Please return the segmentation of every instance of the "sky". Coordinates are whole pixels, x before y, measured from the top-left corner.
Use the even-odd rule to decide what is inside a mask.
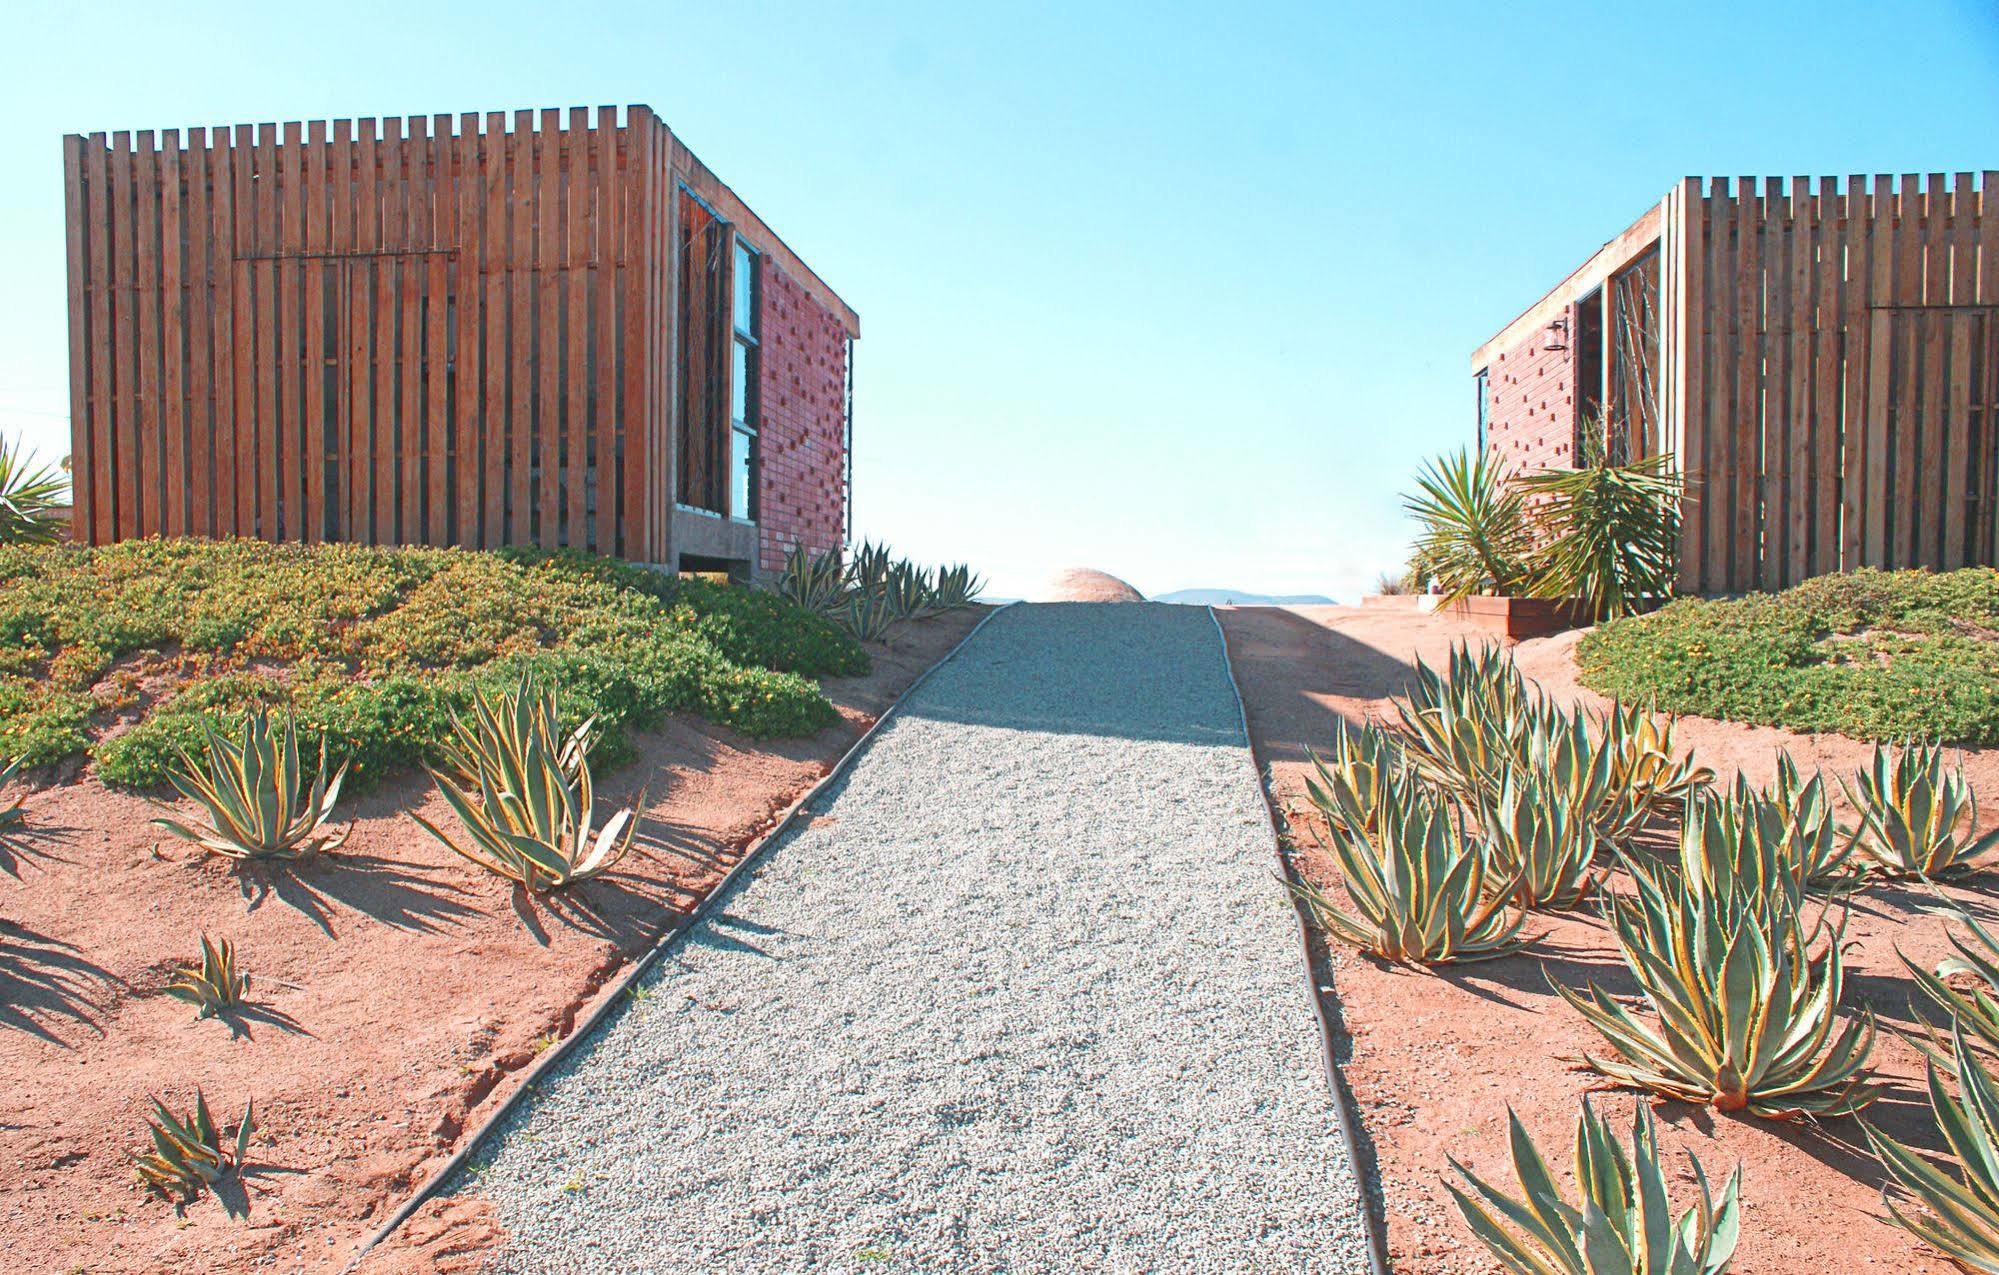
[[[68,452],[60,137],[69,132],[616,103],[646,103],[861,314],[855,378],[855,529],[922,561],[970,561],[1000,596],[1033,596],[1057,568],[1097,566],[1151,594],[1194,586],[1354,598],[1404,558],[1411,531],[1399,501],[1420,461],[1473,437],[1472,350],[1687,174],[1811,175],[1999,168],[1999,1],[1700,5],[775,3],[534,6],[423,4],[274,6],[31,4],[15,11],[0,96],[0,427],[52,459]]]

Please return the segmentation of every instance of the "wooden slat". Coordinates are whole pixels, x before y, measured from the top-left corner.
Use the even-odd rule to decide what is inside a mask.
[[[644,211],[651,188],[653,148],[650,112],[628,108],[626,126],[622,132],[624,156],[623,205],[620,212],[623,306],[621,372],[624,394],[622,417],[625,454],[619,476],[625,495],[624,555],[638,561],[652,561],[650,502],[645,477],[650,468],[648,378],[645,367],[645,320],[651,309],[644,253]]]
[[[566,440],[564,444],[563,487],[566,503],[564,543],[579,550],[588,546],[586,473],[590,423],[587,413],[586,349],[587,341],[591,201],[588,169],[591,147],[588,110],[574,107],[569,113],[562,190],[566,213],[566,248],[564,254],[563,285],[567,310],[563,336]]]
[[[272,122],[258,125],[255,163],[256,223],[254,281],[257,342],[255,358],[258,378],[256,447],[251,457],[257,474],[257,534],[270,540],[279,537],[277,472],[289,465],[292,448],[285,436],[279,408],[280,398],[277,287],[277,262],[269,258],[277,248],[280,202],[278,189],[277,128]]]
[[[116,538],[144,535],[139,512],[138,341],[136,290],[138,284],[136,236],[137,200],[133,174],[133,146],[131,133],[121,132],[113,134],[110,157],[110,199],[113,230],[115,399],[112,417],[113,446],[116,459]]]
[[[373,479],[371,485],[373,520],[372,544],[394,544],[400,542],[397,528],[401,402],[398,342],[398,312],[407,262],[388,253],[406,246],[405,210],[402,188],[402,121],[394,116],[382,119],[380,144],[382,216],[381,243],[384,255],[376,261],[375,396],[372,442]]]
[[[1809,574],[1813,524],[1811,504],[1814,484],[1815,426],[1811,397],[1811,331],[1815,305],[1813,259],[1817,238],[1810,186],[1804,177],[1793,177],[1789,188],[1788,284],[1783,322],[1776,339],[1786,345],[1786,468],[1786,552],[1781,579],[1785,587],[1798,583]]]
[[[92,133],[86,140],[84,151],[87,214],[89,219],[90,322],[95,344],[91,354],[91,396],[87,420],[90,436],[90,454],[101,462],[79,474],[79,485],[89,488],[90,543],[107,543],[117,535],[114,477],[118,464],[113,444],[116,384],[114,377],[117,343],[112,317],[116,292],[113,243],[117,227],[111,211],[117,206],[112,196],[110,141],[104,133]]]
[[[1983,562],[1999,565],[1999,316],[1987,315],[1985,320],[1986,356],[1980,365],[1984,376],[1984,438],[1991,461],[1986,468],[1987,477],[1981,488],[1986,504],[1988,535],[1979,542]],[[1978,225],[1978,270],[1975,301],[1983,306],[1999,306],[1999,171],[1987,170],[1981,174]]]
[[[1915,566],[1920,552],[1916,523],[1919,513],[1916,490],[1917,450],[1921,436],[1919,362],[1905,362],[1894,370],[1890,417],[1892,469],[1889,519],[1893,530],[1890,562],[1897,567]],[[1916,174],[1903,175],[1896,204],[1896,305],[1920,305],[1922,297],[1923,277],[1922,245],[1918,232],[1922,220],[1920,182]],[[1894,356],[1907,361],[1910,356],[1904,349],[1897,349]]]
[[[596,485],[595,549],[602,554],[619,553],[620,503],[617,452],[618,387],[616,294],[619,198],[617,108],[606,106],[598,109],[595,138],[596,168],[593,177],[593,257],[590,271],[594,306],[591,359],[597,376],[593,405],[596,433],[594,476]]]
[[[280,364],[277,428],[281,443],[275,455],[275,520],[265,534],[291,541],[303,540],[307,474],[310,466],[305,446],[304,361],[304,281],[299,256],[304,252],[303,125],[297,121],[285,122],[276,168],[279,232],[275,249],[282,257],[272,265],[278,315],[274,353]]]
[[[560,454],[563,435],[560,388],[563,361],[560,351],[561,298],[559,280],[564,235],[562,202],[560,111],[543,110],[534,143],[535,255],[534,286],[536,310],[536,330],[532,362],[536,408],[536,428],[533,451],[536,459],[536,539],[544,548],[557,546],[561,519]]]
[[[1900,240],[1895,227],[1900,202],[1891,178],[1883,174],[1874,179],[1871,228],[1871,276],[1869,288],[1867,402],[1867,504],[1864,560],[1868,565],[1887,566],[1894,564],[1892,464],[1895,456],[1891,402],[1894,379],[1889,310],[1881,308],[1892,304],[1896,295]]]
[[[449,256],[436,250],[427,259],[425,353],[425,437],[423,462],[425,522],[423,537],[426,543],[443,546],[453,541],[451,494],[447,482],[451,431],[450,404],[448,395],[450,358],[448,316],[450,307]],[[456,185],[451,162],[453,142],[450,115],[439,115],[434,118],[427,158],[428,169],[430,245],[441,250],[454,244],[456,232]]]
[[[377,543],[374,532],[375,330],[377,309],[375,293],[379,277],[377,256],[357,256],[350,265],[347,316],[347,347],[349,382],[349,468],[343,479],[349,500],[347,538],[362,543]],[[372,255],[380,249],[379,174],[375,120],[361,119],[355,122],[353,252]]]
[[[210,131],[212,297],[214,336],[211,352],[216,424],[214,452],[212,512],[217,536],[239,535],[236,471],[237,441],[236,435],[237,369],[241,353],[235,339],[235,319],[239,306],[236,283],[234,146],[228,128],[218,127]]]
[[[1931,310],[1922,316],[1922,395],[1919,416],[1921,431],[1911,440],[1908,509],[1915,511],[1915,551],[1917,564],[1937,568],[1943,566],[1943,504],[1941,489],[1948,483],[1939,463],[1944,457],[1947,432],[1944,417],[1947,400],[1945,378],[1949,326],[1947,314]],[[1925,247],[1924,306],[1948,304],[1948,244],[1942,235],[1924,235],[1925,228],[1946,226],[1948,197],[1943,174],[1929,175],[1916,239]]]
[[[422,543],[422,454],[425,440],[423,369],[423,302],[428,273],[426,260],[411,255],[398,263],[401,279],[398,293],[401,311],[399,326],[401,352],[398,362],[399,394],[396,495],[398,508],[396,544]],[[401,177],[397,205],[404,247],[413,252],[428,246],[420,233],[427,222],[424,189],[424,164],[428,149],[427,120],[420,115],[408,119],[399,170]]]
[[[479,440],[481,293],[480,260],[484,249],[480,230],[484,199],[484,181],[479,165],[479,119],[474,113],[460,116],[457,136],[452,145],[456,167],[457,250],[451,258],[455,312],[455,350],[452,373],[453,423],[451,460],[457,506],[453,543],[469,547],[479,544],[480,478],[484,455]]]
[[[488,114],[482,150],[487,196],[483,241],[485,245],[485,401],[480,456],[484,496],[482,544],[488,548],[507,542],[506,500],[510,450],[508,429],[508,330],[511,313],[508,272],[513,247],[509,230],[512,201],[508,196],[511,146],[504,113]]]
[[[1841,418],[1841,537],[1839,565],[1842,570],[1852,570],[1862,563],[1864,522],[1868,500],[1867,443],[1868,298],[1871,277],[1872,213],[1866,178],[1850,174],[1846,182],[1843,207],[1847,251],[1841,286],[1842,355]]]
[[[184,536],[188,529],[188,482],[185,365],[182,353],[186,306],[184,292],[180,131],[171,129],[162,132],[159,158],[161,349],[160,421],[163,471],[161,518],[154,530],[167,536]]]
[[[187,188],[185,219],[188,242],[187,276],[189,280],[187,350],[190,411],[189,432],[189,483],[190,533],[199,536],[215,535],[214,478],[216,419],[212,345],[215,303],[216,240],[210,194],[211,162],[206,128],[190,129],[182,165]]]
[[[685,405],[683,397],[677,393],[678,377],[675,361],[681,336],[680,309],[682,259],[678,248],[682,210],[673,163],[675,141],[662,126],[659,146],[660,156],[652,199],[656,220],[655,238],[662,261],[662,282],[654,369],[664,401],[654,468],[656,498],[653,502],[655,537],[651,552],[654,560],[671,565],[678,563],[673,538],[673,494],[677,490],[678,422]]]
[[[1943,389],[1944,462],[1936,469],[1944,500],[1941,534],[1941,564],[1946,570],[1966,566],[1972,533],[1969,521],[1972,487],[1979,477],[1972,454],[1970,425],[1974,315],[1954,310],[1948,317],[1947,376]],[[1954,306],[1970,305],[1975,295],[1976,267],[1975,191],[1971,172],[1956,173],[1949,196],[1949,303]],[[1935,224],[1929,226],[1931,243],[1938,242]]]
[[[1761,421],[1757,376],[1760,347],[1762,268],[1759,229],[1763,205],[1754,176],[1739,180],[1736,207],[1735,311],[1730,355],[1733,365],[1733,414],[1731,543],[1733,547],[1727,587],[1730,591],[1755,588],[1761,551],[1760,531]]]
[[[1676,357],[1667,360],[1667,373],[1673,379],[1679,435],[1676,444],[1689,495],[1683,503],[1682,534],[1678,568],[1678,590],[1691,594],[1704,591],[1706,467],[1703,451],[1708,434],[1704,385],[1704,335],[1707,324],[1706,262],[1707,258],[1707,201],[1700,178],[1685,178],[1675,195],[1673,223],[1680,238],[1677,259]]]
[[[333,399],[328,408],[331,436],[327,441],[330,460],[327,500],[327,532],[329,539],[354,539],[353,494],[354,397],[351,359],[352,285],[355,267],[346,255],[353,251],[356,206],[353,129],[349,120],[337,119],[330,123],[329,157],[328,260],[323,275],[323,288],[329,299],[325,307],[324,347],[332,363],[329,387]]]
[[[157,535],[161,528],[162,459],[163,426],[161,416],[161,278],[158,246],[160,233],[158,188],[159,174],[155,134],[149,129],[137,133],[134,166],[135,204],[135,281],[134,300],[137,313],[137,397],[134,421],[139,435],[138,535]]]
[[[1811,482],[1813,526],[1808,574],[1815,575],[1840,570],[1840,514],[1843,498],[1841,465],[1842,439],[1839,413],[1840,378],[1839,339],[1843,310],[1841,276],[1845,239],[1836,180],[1830,176],[1820,178],[1814,201],[1814,219],[1817,234],[1812,264],[1815,305],[1811,331],[1806,334],[1812,379],[1813,453],[1811,464]]]
[[[231,459],[234,534],[251,537],[257,535],[255,458],[258,445],[258,404],[256,388],[256,322],[251,262],[246,259],[255,251],[256,190],[254,180],[256,144],[254,126],[237,125],[230,155],[232,265],[231,270],[234,430]]]
[[[1770,591],[1784,587],[1791,522],[1789,513],[1791,437],[1795,423],[1790,396],[1788,329],[1791,274],[1789,262],[1788,199],[1781,178],[1765,178],[1758,236],[1764,311],[1751,368],[1760,388],[1760,443],[1762,480],[1758,485],[1757,523],[1761,532],[1758,566],[1761,587]]]
[[[89,361],[92,334],[88,324],[86,263],[89,259],[86,245],[93,223],[86,220],[83,171],[83,137],[68,134],[63,139],[66,257],[66,284],[73,489],[70,528],[71,538],[87,544],[91,531],[91,421]]]
[[[531,365],[535,315],[534,232],[533,112],[516,111],[508,141],[511,216],[509,265],[511,347],[508,365],[509,397],[508,421],[510,460],[507,533],[509,543],[531,544],[533,536],[532,450],[535,408]]]
[[[326,376],[326,286],[331,242],[327,207],[330,179],[328,168],[331,152],[324,120],[308,124],[305,172],[303,247],[310,255],[300,263],[303,277],[303,327],[299,354],[304,382],[304,506],[300,523],[304,540],[316,544],[326,539],[327,467],[328,454]]]

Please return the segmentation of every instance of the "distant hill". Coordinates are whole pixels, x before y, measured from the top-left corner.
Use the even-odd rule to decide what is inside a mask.
[[[1290,595],[1268,595],[1239,590],[1204,588],[1181,590],[1160,595],[1150,600],[1158,602],[1194,605],[1234,605],[1257,606],[1307,605],[1333,605],[1333,598],[1316,594]]]

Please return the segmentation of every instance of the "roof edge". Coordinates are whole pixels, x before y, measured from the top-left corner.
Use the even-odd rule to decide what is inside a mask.
[[[1497,354],[1516,344],[1522,333],[1544,326],[1558,310],[1566,308],[1579,294],[1590,290],[1660,241],[1664,203],[1663,197],[1622,231],[1607,242],[1556,285],[1479,346],[1471,357],[1471,369],[1475,372],[1487,366]]]

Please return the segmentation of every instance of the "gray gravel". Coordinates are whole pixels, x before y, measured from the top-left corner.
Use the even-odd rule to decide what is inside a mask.
[[[1364,1271],[1360,1194],[1337,1134],[1288,903],[1271,870],[1269,833],[1216,628],[1204,608],[1066,603],[1004,610],[912,697],[803,826],[645,979],[645,987],[501,1129],[467,1189],[489,1197],[512,1240],[500,1265],[509,1271]]]

